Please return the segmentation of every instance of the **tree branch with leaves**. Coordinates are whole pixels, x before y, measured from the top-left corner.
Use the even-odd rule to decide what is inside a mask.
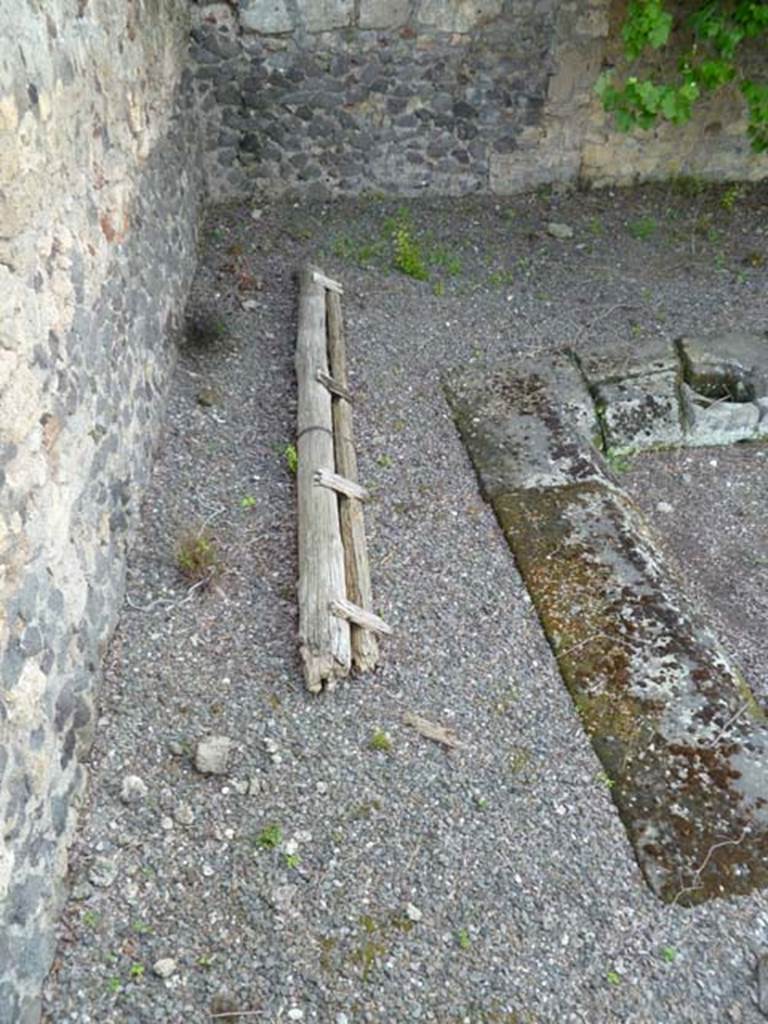
[[[743,46],[754,39],[768,59],[768,2],[749,0],[709,0],[689,5],[693,8],[686,16],[676,19],[665,0],[631,0],[621,31],[625,55],[630,62],[635,62],[648,52],[681,47],[675,71],[669,75],[628,76],[622,83],[616,84],[614,71],[602,73],[595,88],[606,110],[614,114],[619,130],[628,131],[638,127],[649,129],[661,119],[678,125],[688,121],[698,100],[732,82],[742,94],[747,110],[747,131],[754,152],[768,152],[768,81],[757,79],[746,71]],[[768,78],[768,60],[763,64]]]

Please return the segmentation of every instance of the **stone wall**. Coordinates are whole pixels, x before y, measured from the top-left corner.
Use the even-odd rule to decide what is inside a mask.
[[[94,727],[93,697],[100,661],[114,623],[123,586],[124,555],[157,432],[174,351],[173,338],[193,269],[196,228],[196,166],[184,80],[189,27],[187,4],[163,0],[111,4],[86,0],[0,0],[0,383],[0,929],[0,1023],[13,1024],[38,1019],[38,987],[52,959],[52,926],[66,869],[66,849],[85,775],[79,759],[87,751]]]
[[[592,91],[604,61],[621,65],[619,27],[626,0],[234,0],[230,3],[192,2],[195,91],[203,125],[206,178],[210,195],[221,198],[260,190],[271,194],[288,190],[318,196],[366,190],[415,195],[424,189],[451,195],[477,190],[510,193],[553,182],[621,183],[685,173],[712,177],[759,178],[768,172],[768,159],[751,155],[743,133],[740,101],[733,95],[706,107],[683,132],[667,129],[627,137],[615,131]]]

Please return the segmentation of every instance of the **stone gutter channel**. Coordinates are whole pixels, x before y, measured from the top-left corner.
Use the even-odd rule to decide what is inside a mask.
[[[616,358],[596,349],[569,352],[457,373],[445,383],[448,396],[486,497],[491,503],[524,578],[563,677],[605,771],[605,777],[649,886],[664,901],[691,906],[714,897],[745,893],[768,884],[768,721],[744,679],[690,605],[682,584],[664,563],[646,521],[618,482],[615,471],[625,455],[653,449],[768,440],[768,341],[762,336],[731,334],[660,344],[650,356]]]

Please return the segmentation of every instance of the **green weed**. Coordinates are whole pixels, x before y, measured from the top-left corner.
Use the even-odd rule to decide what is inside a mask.
[[[296,474],[298,467],[298,455],[297,450],[294,444],[290,443],[283,448],[283,454],[287,468],[292,474]]]
[[[393,265],[404,274],[417,280],[426,281],[429,277],[429,272],[425,263],[425,259],[418,242],[414,237],[410,225],[403,220],[399,220],[396,224],[392,233],[393,251]]]
[[[720,199],[720,206],[730,214],[733,210],[737,203],[745,195],[744,186],[737,184],[732,184],[725,189]]]
[[[658,226],[656,220],[649,216],[644,216],[632,222],[628,225],[628,231],[633,238],[641,240],[648,240],[656,231]]]
[[[387,733],[381,730],[376,730],[371,737],[368,745],[370,750],[384,752],[389,752],[392,748],[392,743],[391,739]]]
[[[183,575],[188,579],[194,582],[212,579],[220,569],[220,565],[215,540],[205,528],[186,530],[179,539],[176,546],[176,564]]]
[[[274,849],[281,843],[283,836],[280,826],[275,824],[264,827],[255,839],[256,845],[266,849]]]

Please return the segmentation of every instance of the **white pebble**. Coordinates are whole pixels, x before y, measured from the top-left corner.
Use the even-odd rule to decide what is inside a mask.
[[[123,778],[121,789],[121,799],[123,803],[128,804],[140,802],[147,796],[148,788],[144,781],[139,777],[135,775],[128,775]]]
[[[212,877],[215,873],[214,868],[210,865],[206,863],[202,867],[202,872],[203,876],[208,877]]]
[[[421,921],[423,917],[422,911],[412,903],[408,903],[405,908],[406,915],[412,922],[417,923]]]
[[[293,1008],[288,1011],[287,1016],[289,1020],[294,1021],[299,1021],[303,1020],[304,1016],[303,1010],[299,1008]]]
[[[161,818],[160,826],[163,830],[168,831],[172,830],[174,826],[173,820],[169,816],[165,816]]]
[[[290,839],[285,842],[284,847],[284,851],[286,855],[291,856],[295,855],[298,850],[298,842],[294,839]]]
[[[179,804],[174,813],[175,820],[180,824],[186,826],[191,825],[194,821],[194,813],[189,805],[185,803]]]
[[[197,745],[195,753],[195,767],[201,774],[225,774],[227,770],[227,764],[232,743],[230,737],[219,735],[212,735],[200,741]]]
[[[328,784],[319,780],[316,784],[316,790],[319,795],[326,795],[328,791]]]
[[[176,961],[172,958],[160,958],[154,964],[152,970],[159,977],[164,978],[168,978],[176,971],[177,965]]]

